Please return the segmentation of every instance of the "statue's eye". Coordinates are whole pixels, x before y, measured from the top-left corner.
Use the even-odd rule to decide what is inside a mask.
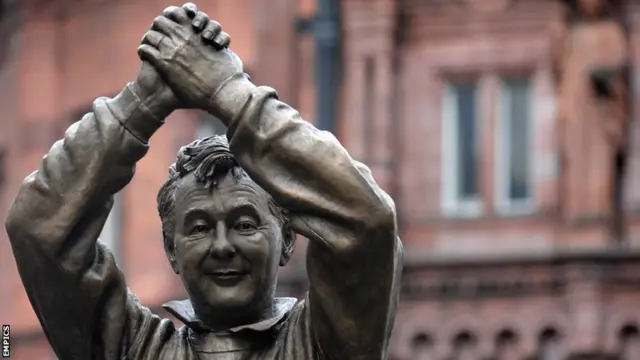
[[[236,231],[246,233],[250,232],[254,232],[257,230],[257,226],[254,224],[250,222],[246,221],[243,221],[236,223],[234,227]]]
[[[192,227],[189,233],[189,235],[205,233],[209,232],[210,228],[206,225],[200,224]]]

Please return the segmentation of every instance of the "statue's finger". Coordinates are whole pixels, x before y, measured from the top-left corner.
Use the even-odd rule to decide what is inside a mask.
[[[159,32],[165,35],[169,35],[178,33],[179,26],[181,25],[173,21],[164,16],[158,16],[154,21],[152,25],[151,29]]]
[[[147,61],[156,68],[161,68],[163,63],[161,60],[161,55],[159,50],[147,44],[143,44],[138,47],[137,52],[141,60]]]
[[[213,39],[214,44],[221,48],[226,48],[230,45],[231,39],[229,35],[226,32],[222,31]]]
[[[221,31],[221,26],[217,21],[211,20],[205,27],[202,32],[202,36],[205,40],[212,41]]]
[[[169,6],[162,11],[162,15],[166,17],[170,17],[175,12],[179,9],[181,9],[176,6]]]
[[[152,46],[154,48],[159,49],[161,44],[161,42],[165,37],[165,35],[159,32],[153,30],[149,30],[151,31],[146,32],[142,39],[141,43],[144,44]]]
[[[163,11],[162,15],[180,24],[185,24],[190,22],[191,18],[187,14],[184,8],[175,6],[169,6]]]
[[[197,14],[198,13],[198,9],[196,5],[194,3],[188,2],[189,3],[185,3],[182,7],[186,13],[189,18],[193,19]]]
[[[195,16],[192,22],[193,27],[199,31],[200,31],[208,24],[210,20],[207,14],[203,12],[198,12]]]

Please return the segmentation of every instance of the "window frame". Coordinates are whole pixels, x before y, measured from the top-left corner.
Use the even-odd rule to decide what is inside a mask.
[[[481,116],[482,112],[481,83],[476,79],[471,79],[466,83],[473,83],[475,87],[474,96],[475,107],[474,112],[474,119],[476,123],[475,144],[477,154],[476,159],[478,163],[477,169],[478,195],[468,198],[462,198],[459,187],[460,179],[458,160],[459,146],[458,135],[459,123],[456,85],[465,83],[465,81],[450,81],[446,82],[442,105],[442,117],[441,121],[442,127],[442,209],[445,217],[473,218],[482,216],[484,212],[484,206],[480,166],[482,162],[482,147],[483,143],[482,134],[483,124]]]
[[[521,76],[504,76],[500,78],[500,85],[498,101],[499,107],[495,129],[494,153],[495,157],[495,212],[503,216],[515,216],[533,214],[536,210],[535,162],[536,158],[535,153],[535,119],[534,78],[528,74]],[[510,186],[511,159],[508,155],[510,152],[509,135],[511,128],[511,116],[510,101],[511,91],[508,84],[510,79],[525,79],[528,83],[528,93],[527,126],[528,148],[527,180],[529,189],[529,193],[527,199],[511,199],[509,194]]]

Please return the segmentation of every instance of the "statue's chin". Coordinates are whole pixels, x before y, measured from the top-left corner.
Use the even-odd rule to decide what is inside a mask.
[[[222,322],[226,324],[238,324],[230,327],[254,323],[260,320],[272,309],[273,301],[273,291],[257,285],[250,276],[240,279],[223,279],[201,278],[194,284],[192,282],[189,293],[197,315],[202,320],[208,319],[212,322]]]
[[[209,298],[207,302],[210,307],[217,310],[224,310],[230,312],[244,312],[252,307],[252,297],[247,294],[243,293],[239,293],[237,294],[217,294]]]
[[[262,294],[249,283],[240,283],[236,286],[227,287],[223,286],[213,286],[207,293],[207,303],[212,308],[218,310],[223,310],[230,313],[235,312],[242,314],[256,312],[252,310],[260,306],[259,304],[264,303]]]
[[[207,306],[207,315],[197,313],[198,318],[208,323],[210,327],[220,329],[229,328],[256,323],[264,319],[266,315],[265,309],[260,309],[262,301],[254,301],[252,297],[247,296],[247,294],[239,293],[232,296],[219,296],[222,294],[216,294],[216,296],[208,299]]]

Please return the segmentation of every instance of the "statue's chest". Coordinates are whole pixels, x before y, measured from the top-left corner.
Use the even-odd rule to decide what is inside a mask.
[[[239,336],[236,334],[227,335],[211,334],[196,334],[190,333],[188,340],[189,346],[194,356],[194,360],[272,360],[277,358],[277,354],[278,340],[255,336]]]

